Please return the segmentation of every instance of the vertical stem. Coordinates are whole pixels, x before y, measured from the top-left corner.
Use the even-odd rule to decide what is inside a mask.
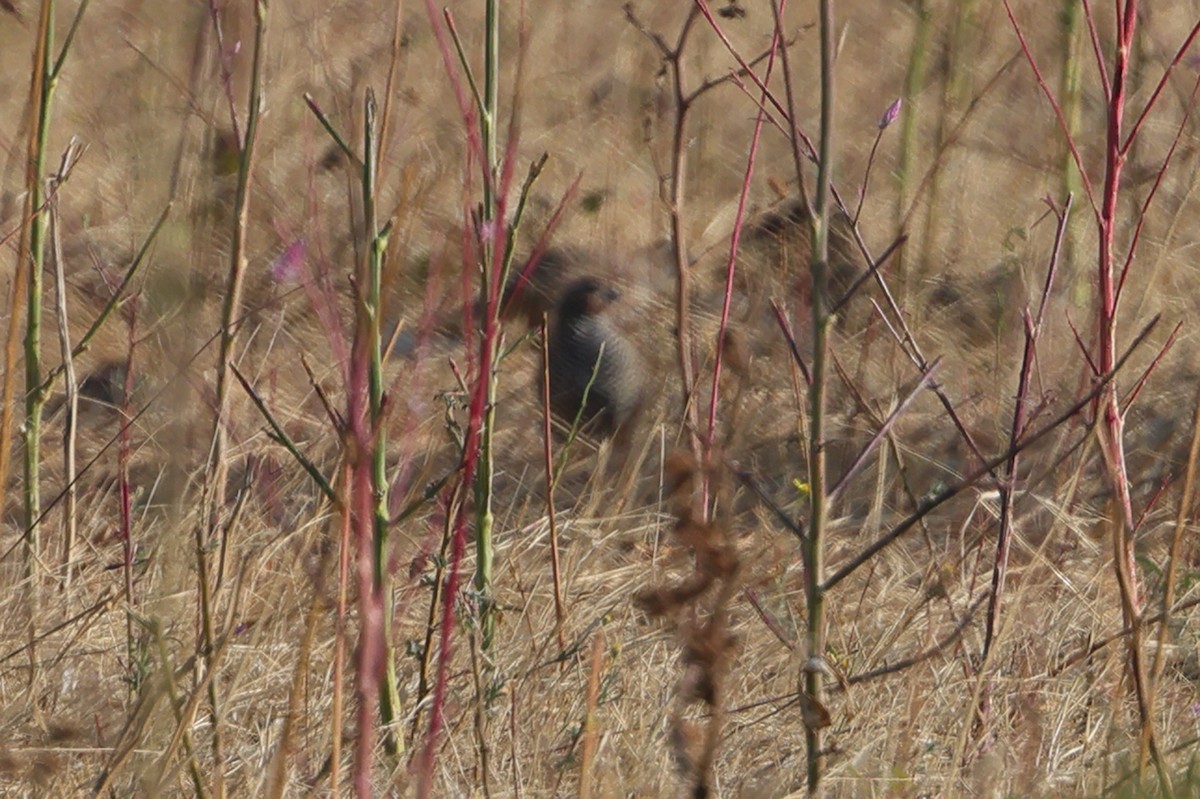
[[[1099,299],[1098,317],[1099,353],[1098,366],[1101,373],[1111,371],[1115,360],[1116,336],[1115,240],[1121,175],[1127,155],[1122,151],[1122,127],[1129,62],[1129,50],[1136,21],[1136,0],[1128,0],[1122,20],[1118,20],[1118,44],[1108,108],[1105,179],[1102,199],[1098,273]],[[1127,551],[1126,538],[1132,534],[1133,516],[1127,481],[1124,472],[1123,441],[1123,422],[1115,379],[1107,386],[1100,399],[1101,412],[1110,450],[1113,483],[1122,514],[1121,530],[1117,537],[1120,551]],[[1138,604],[1134,586],[1130,585],[1129,602],[1123,607],[1125,623],[1132,625]],[[1133,562],[1123,564],[1126,579],[1132,576]]]
[[[365,303],[366,341],[370,349],[370,363],[368,380],[370,427],[372,437],[373,555],[373,581],[370,589],[382,605],[384,675],[380,693],[380,710],[388,751],[394,754],[401,749],[403,739],[392,730],[399,713],[399,699],[391,634],[393,623],[388,543],[389,497],[386,463],[387,444],[384,411],[381,316],[382,274],[390,231],[390,224],[380,231],[377,214],[378,151],[379,147],[376,98],[369,91],[364,105],[363,214],[368,251],[365,280],[366,292]]]
[[[118,462],[120,503],[120,537],[122,545],[122,574],[125,606],[131,610],[126,613],[126,651],[131,663],[135,660],[138,644],[134,634],[135,620],[133,609],[137,607],[134,591],[134,572],[136,547],[133,538],[132,497],[129,476],[129,465],[132,446],[132,419],[131,398],[135,374],[136,306],[136,302],[130,303],[127,320],[127,346],[119,417],[122,423],[119,432]]]
[[[91,0],[81,0],[56,60],[52,58],[54,39],[54,0],[42,0],[29,86],[29,106],[39,122],[29,128],[26,155],[26,201],[23,218],[30,220],[29,226],[21,224],[17,260],[10,297],[9,314],[5,337],[5,367],[3,371],[3,387],[0,391],[0,514],[4,510],[11,460],[12,425],[14,417],[18,351],[17,343],[20,333],[22,304],[41,304],[41,278],[44,261],[46,218],[44,205],[45,191],[42,179],[50,116],[50,103],[54,87],[63,68],[74,37]],[[26,425],[25,435],[40,436],[40,414],[51,380],[38,383],[36,392],[27,386],[26,403],[36,396],[38,403],[37,425]],[[37,277],[39,291],[34,294],[29,285]],[[30,529],[27,518],[27,535],[36,536],[38,531]],[[41,490],[35,479],[31,484],[35,494]],[[40,513],[34,513],[33,520],[40,518]],[[40,505],[40,495],[34,497]],[[30,373],[27,360],[27,378]]]
[[[498,126],[499,58],[499,0],[485,0],[485,6],[484,101],[485,105],[481,131],[489,178],[484,187],[484,208],[485,218],[490,220],[494,216],[496,204],[495,186],[498,145],[496,131]]]
[[[357,374],[351,381],[348,407],[354,444],[361,449],[355,454],[352,481],[347,493],[349,500],[347,513],[352,514],[356,540],[355,565],[359,599],[359,645],[356,652],[357,730],[354,772],[354,794],[359,797],[371,797],[371,779],[376,737],[373,706],[380,701],[380,676],[383,651],[381,636],[383,615],[372,586],[374,581],[374,542],[371,534],[373,510],[371,471],[365,447],[369,446],[369,432],[367,426],[366,387],[361,379],[365,374],[359,349],[353,357],[352,370]]]
[[[26,415],[23,434],[25,448],[24,471],[24,574],[28,593],[30,660],[35,663],[34,641],[40,601],[40,531],[37,523],[41,516],[40,479],[40,449],[41,419],[46,395],[41,373],[41,325],[46,229],[44,172],[54,78],[50,69],[54,36],[54,0],[43,0],[30,87],[31,100],[38,120],[28,139],[26,182],[27,197],[26,215],[29,219],[28,251],[18,254],[28,271],[28,285],[24,347],[26,387],[25,407]],[[31,668],[30,679],[37,673],[37,668]]]
[[[482,633],[481,648],[485,654],[491,649],[495,623],[491,590],[494,555],[493,533],[494,519],[492,501],[494,470],[493,436],[498,382],[495,367],[498,348],[499,278],[494,254],[503,220],[496,219],[497,205],[497,135],[499,64],[499,0],[485,0],[484,105],[481,116],[481,133],[485,162],[483,224],[490,234],[483,237],[483,296],[489,298],[481,343],[480,378],[487,381],[485,419],[481,432],[479,465],[475,483],[476,538],[477,564],[475,578],[475,589],[479,598]]]
[[[1170,795],[1171,785],[1153,731],[1153,706],[1148,684],[1142,639],[1142,609],[1133,541],[1137,521],[1132,508],[1123,442],[1124,419],[1117,387],[1113,380],[1098,399],[1098,418],[1102,418],[1102,444],[1107,450],[1107,465],[1121,519],[1112,526],[1112,548],[1124,622],[1131,630],[1126,645],[1143,739],[1143,751],[1152,759],[1163,789]],[[1112,369],[1116,359],[1116,316],[1119,289],[1115,284],[1115,234],[1118,221],[1120,182],[1123,168],[1129,154],[1124,143],[1122,127],[1138,13],[1138,0],[1126,0],[1117,4],[1116,57],[1107,107],[1106,168],[1099,227],[1100,235],[1098,273],[1099,299],[1098,307],[1099,368],[1103,374]],[[1139,759],[1139,780],[1146,765],[1146,757]]]
[[[688,161],[686,129],[688,115],[693,97],[685,93],[685,77],[683,53],[691,27],[700,12],[694,4],[682,27],[676,44],[670,55],[674,89],[675,117],[672,145],[671,191],[670,202],[671,235],[676,275],[676,318],[677,354],[682,390],[682,418],[688,428],[688,438],[693,457],[697,463],[702,463],[702,443],[699,408],[694,396],[696,385],[690,318],[690,266],[688,262],[684,213]]]
[[[1080,52],[1082,41],[1080,29],[1081,4],[1076,0],[1064,0],[1060,12],[1060,47],[1063,54],[1063,64],[1060,94],[1063,113],[1066,123],[1068,136],[1074,137],[1079,129],[1079,122],[1081,110],[1081,75]],[[1064,146],[1062,154],[1063,188],[1064,195],[1079,193],[1081,187],[1079,172],[1069,148]]]
[[[685,135],[687,114],[690,107],[681,97],[678,103],[673,145],[671,231],[676,275],[676,313],[677,357],[681,380],[682,416],[690,429],[688,436],[696,462],[700,463],[700,440],[698,436],[698,408],[693,395],[696,384],[692,356],[690,325],[690,273],[685,245],[686,235],[683,223],[682,202],[685,190],[687,164]],[[681,83],[679,62],[676,62],[675,74],[677,83]]]
[[[1060,12],[1060,46],[1063,57],[1062,79],[1060,91],[1061,102],[1068,138],[1074,140],[1080,128],[1081,103],[1081,50],[1083,42],[1080,25],[1081,15],[1081,3],[1076,0],[1064,0]],[[1069,147],[1064,145],[1062,152],[1062,191],[1064,196],[1078,194],[1082,189],[1080,174]],[[1063,245],[1063,261],[1071,271],[1074,260],[1076,235],[1073,231],[1068,218]],[[1085,280],[1073,281],[1069,270],[1067,280],[1073,283],[1074,302],[1082,307],[1086,302],[1086,290],[1089,282]]]
[[[484,377],[488,382],[488,406],[486,410],[484,427],[481,433],[479,468],[475,485],[476,513],[476,539],[477,565],[474,584],[478,595],[480,619],[482,629],[481,648],[486,653],[491,649],[495,630],[494,607],[492,596],[492,579],[494,560],[492,489],[494,469],[494,455],[492,441],[492,433],[495,417],[495,400],[497,385],[495,375],[490,373],[493,368],[493,358],[487,358],[489,373]],[[485,342],[484,347],[492,346]]]
[[[78,405],[77,385],[70,335],[64,261],[61,237],[61,228],[57,196],[50,201],[50,233],[54,258],[58,329],[64,381],[66,410],[63,433],[63,460],[66,491],[63,509],[62,576],[61,588],[69,597],[74,569],[72,562],[74,544],[77,534],[76,501],[76,432]],[[73,141],[64,157],[58,176],[54,179],[56,192],[70,167],[69,160],[76,146]]]
[[[343,717],[344,678],[346,655],[346,618],[351,540],[351,503],[352,467],[348,459],[343,459],[341,482],[342,490],[342,501],[340,510],[339,529],[338,576],[337,588],[331,733],[330,776],[330,796],[340,797],[339,785],[341,773],[341,760]]]
[[[593,774],[597,734],[596,712],[598,703],[601,673],[603,669],[604,640],[602,632],[597,632],[592,639],[591,653],[586,696],[585,712],[581,739],[580,774],[578,796],[582,799],[588,799],[592,796]]]
[[[904,101],[908,109],[903,116],[897,177],[899,188],[896,210],[896,222],[898,227],[903,225],[913,201],[911,183],[916,173],[919,137],[918,125],[923,116],[920,111],[921,105],[921,91],[924,83],[928,58],[929,41],[932,24],[932,14],[929,7],[929,0],[918,0],[914,7],[917,17],[916,28],[905,79]],[[903,248],[895,254],[895,268],[902,279],[905,274],[905,252]]]
[[[733,229],[730,239],[730,250],[726,268],[726,277],[720,321],[716,345],[707,426],[704,442],[706,460],[711,457],[714,444],[723,359],[729,328],[729,320],[732,302],[737,255],[753,173],[766,112],[767,93],[764,89],[760,96],[761,106],[757,113],[747,156],[747,161]],[[776,50],[782,38],[782,28],[777,25],[774,30],[763,80],[764,86],[769,85],[776,60]],[[703,470],[702,487],[702,505],[704,517],[708,518],[710,511],[710,475],[708,470]]]
[[[481,431],[479,464],[475,482],[476,542],[477,563],[474,586],[478,596],[480,620],[482,629],[481,648],[485,654],[491,649],[495,631],[494,606],[492,596],[492,580],[494,560],[492,489],[494,470],[493,430],[495,419],[495,404],[497,381],[494,371],[494,342],[485,339],[483,345],[485,350],[492,350],[491,356],[481,360],[481,366],[486,366],[487,371],[482,373],[481,378],[487,380],[487,403],[483,427]]]
[[[1023,314],[1025,335],[1022,364],[1019,375],[1008,445],[1012,454],[1004,468],[1003,478],[1000,482],[1000,521],[997,537],[991,591],[989,595],[984,645],[980,659],[980,672],[986,671],[1000,627],[1001,610],[1004,597],[1011,543],[1015,501],[1014,486],[1018,478],[1020,463],[1018,445],[1025,434],[1029,421],[1030,398],[1038,345],[1046,310],[1054,284],[1071,211],[1073,197],[1068,194],[1063,210],[1058,217],[1053,246],[1036,318],[1032,317],[1027,307]],[[992,685],[990,680],[983,682],[979,713],[980,722],[985,731],[989,716]]]
[[[565,616],[560,565],[558,531],[554,503],[554,495],[556,484],[552,447],[551,418],[549,403],[550,392],[549,371],[549,326],[547,317],[544,313],[541,324],[541,372],[542,388],[543,454],[545,470],[546,500],[546,509],[549,525],[552,574],[555,605],[555,629],[557,641],[560,651],[565,651],[565,642],[563,629]]]
[[[207,668],[215,668],[213,588],[210,583],[208,551],[222,523],[227,473],[228,423],[230,399],[230,368],[235,340],[240,327],[240,311],[247,257],[248,210],[253,159],[262,104],[262,69],[266,22],[266,0],[258,0],[255,4],[256,22],[247,127],[240,145],[239,167],[234,209],[234,226],[229,269],[221,317],[222,326],[217,367],[216,400],[212,440],[206,472],[206,516],[195,529],[202,643]],[[224,796],[224,774],[218,681],[213,677],[208,684],[208,693],[213,722],[214,795],[219,799]]]
[[[812,249],[813,379],[810,388],[810,476],[811,496],[809,537],[806,543],[807,551],[806,597],[808,606],[808,658],[822,658],[826,649],[825,634],[824,597],[821,587],[824,579],[824,539],[828,511],[827,504],[825,441],[829,314],[828,301],[828,229],[831,188],[834,99],[834,37],[833,0],[820,0],[821,69],[821,111],[818,172],[813,213]],[[811,726],[806,731],[808,794],[818,795],[824,765],[821,749],[821,731]],[[823,676],[818,669],[804,669],[805,690],[814,702],[823,703]]]
[[[219,524],[225,495],[225,455],[228,445],[227,424],[230,380],[228,364],[232,358],[234,344],[241,325],[239,317],[246,265],[249,196],[254,152],[262,103],[261,93],[263,44],[265,37],[266,8],[264,0],[256,2],[256,28],[247,127],[244,139],[238,143],[241,148],[234,211],[234,232],[230,257],[230,267],[222,309],[222,328],[217,366],[216,415],[209,461],[211,499],[208,511],[208,536],[214,534]]]
[[[685,90],[684,50],[693,25],[702,14],[712,20],[702,0],[696,0],[682,24],[674,45],[670,45],[659,35],[645,30],[634,15],[630,3],[625,6],[626,18],[655,44],[671,77],[674,113],[669,180],[669,194],[666,198],[669,216],[676,283],[675,328],[677,362],[681,386],[680,417],[683,423],[692,455],[696,463],[702,463],[704,437],[701,429],[699,407],[693,395],[696,385],[694,357],[690,327],[690,269],[684,221],[684,212],[687,172],[687,117],[693,102],[704,90],[704,86],[690,93]],[[659,173],[660,193],[667,177]]]
[[[961,68],[966,37],[974,14],[975,0],[960,0],[955,3],[955,21],[947,49],[946,75],[941,104],[937,111],[937,127],[932,150],[940,159],[953,115],[955,124],[959,119],[959,111],[969,95],[970,83],[970,70]],[[923,220],[923,230],[920,239],[920,256],[916,263],[927,264],[936,262],[934,238],[936,234],[934,226],[936,219],[935,209],[941,208],[946,169],[934,169],[931,175],[925,204],[926,210]],[[925,28],[923,35],[927,38],[929,34],[930,15],[926,6],[921,23]],[[906,118],[906,124],[916,118],[916,114],[910,113]],[[926,273],[922,268],[918,280]],[[911,132],[906,126],[906,133],[915,132],[915,125]]]
[[[444,508],[444,521],[441,544],[438,554],[434,560],[434,572],[431,584],[430,604],[427,616],[418,675],[417,689],[413,705],[415,709],[410,733],[415,738],[420,727],[423,711],[427,704],[426,699],[429,695],[430,675],[435,650],[434,641],[437,626],[438,612],[442,604],[443,593],[447,586],[446,576],[448,559],[455,532],[454,527],[456,518],[460,515],[460,499],[462,486],[454,486]]]

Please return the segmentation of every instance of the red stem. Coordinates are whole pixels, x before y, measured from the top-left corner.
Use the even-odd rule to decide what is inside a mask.
[[[715,433],[720,377],[722,369],[724,344],[727,333],[734,285],[737,257],[751,182],[765,116],[765,108],[760,104],[757,112],[733,229],[731,236],[729,256],[727,263],[725,288],[715,356],[705,444],[706,457],[711,457]],[[776,26],[772,38],[763,85],[769,85],[781,36],[780,28]],[[706,518],[709,501],[709,471],[704,469],[702,508]]]

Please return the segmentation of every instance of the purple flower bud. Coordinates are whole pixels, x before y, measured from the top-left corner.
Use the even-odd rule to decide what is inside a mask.
[[[897,98],[888,108],[878,123],[878,127],[881,131],[885,129],[895,122],[899,115],[902,105],[902,98]]]
[[[480,241],[486,244],[498,241],[499,224],[499,220],[488,220],[479,222],[479,227]]]
[[[307,252],[306,242],[300,238],[288,246],[273,262],[270,269],[270,273],[273,280],[280,283],[298,282],[301,277],[301,270],[306,258]]]

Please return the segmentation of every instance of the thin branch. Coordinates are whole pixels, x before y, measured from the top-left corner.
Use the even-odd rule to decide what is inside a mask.
[[[1121,154],[1128,154],[1137,138],[1145,121],[1157,102],[1171,75],[1195,40],[1200,31],[1200,21],[1197,21],[1168,65],[1138,118],[1120,148]],[[1193,104],[1196,90],[1193,90]],[[1188,114],[1190,114],[1191,104],[1189,104]],[[1187,113],[1183,119],[1187,120]]]
[[[945,651],[960,640],[974,618],[979,609],[987,598],[988,594],[984,594],[976,598],[963,617],[947,635],[920,653],[874,669],[847,677],[846,686],[857,685],[903,671],[928,660]]]
[[[830,314],[837,314],[849,301],[866,282],[872,279],[891,257],[908,239],[907,234],[901,234],[888,246],[880,256],[871,263],[870,267],[857,277],[839,300],[833,304],[830,310]]]
[[[1095,22],[1095,17],[1092,10],[1090,0],[1081,0],[1085,13],[1085,18],[1087,23],[1094,56],[1096,60],[1097,72],[1100,77],[1103,95],[1107,97],[1111,94],[1111,83],[1101,44]]]
[[[1171,144],[1158,170],[1151,188],[1140,209],[1137,221],[1120,274],[1116,292],[1116,297],[1118,304],[1136,252],[1149,208],[1156,195],[1176,151],[1184,130],[1194,110],[1198,91],[1200,87],[1200,75],[1194,83],[1190,97]]]
[[[1022,49],[1039,85],[1047,99],[1055,115],[1083,182],[1086,194],[1095,216],[1099,220],[1101,212],[1096,200],[1094,190],[1062,108],[1054,96],[1035,60],[1020,25],[1017,21],[1008,0],[1004,0],[1005,10],[1019,40]]]
[[[271,438],[285,447],[288,451],[315,482],[322,493],[335,508],[340,508],[340,499],[330,483],[315,465],[302,453],[273,416],[263,400],[236,366],[230,362],[229,368],[272,430]]]
[[[844,474],[829,492],[829,498],[831,502],[835,501],[859,472],[870,455],[889,433],[895,423],[933,378],[941,363],[939,358],[932,363],[927,371],[919,377],[916,383],[896,406],[877,431],[861,450]]]
[[[866,548],[825,581],[821,591],[828,591],[905,533],[933,510],[964,491],[1007,461],[1015,453],[1025,449],[1053,432],[1099,397],[1134,352],[1157,325],[1162,315],[1157,315],[1143,328],[1111,370],[1100,378],[1090,391],[1047,425],[1023,439],[1014,447],[987,462],[969,476],[922,502],[912,514]]]
[[[772,309],[778,325],[788,344],[794,360],[801,372],[806,384],[811,385],[812,381],[811,373],[800,352],[793,333],[789,326],[785,313],[780,307],[777,301],[772,300]]]

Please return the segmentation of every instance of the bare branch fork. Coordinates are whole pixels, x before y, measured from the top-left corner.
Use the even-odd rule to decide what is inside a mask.
[[[1013,450],[1025,434],[1029,422],[1030,386],[1046,310],[1057,272],[1065,233],[1074,197],[1069,195],[1061,211],[1051,206],[1057,218],[1054,241],[1035,319],[1026,307],[1023,313],[1025,340],[1009,438],[1009,450]],[[1003,480],[999,483],[1000,501],[1000,521],[993,568],[992,589],[988,606],[985,639],[982,656],[986,662],[998,630],[1000,606],[1003,597],[1013,520],[1014,488],[1017,479],[1020,452],[1014,451],[1012,456],[1004,465]]]
[[[1016,448],[1028,429],[1031,403],[1030,390],[1038,343],[1042,332],[1045,315],[1057,272],[1067,225],[1074,197],[1069,194],[1061,211],[1047,200],[1057,219],[1052,250],[1035,318],[1026,306],[1023,312],[1024,346],[1009,434],[1009,451],[1013,453],[1003,466],[1003,478],[998,485],[1000,500],[999,522],[985,627],[985,635],[980,668],[986,670],[1000,626],[1000,609],[1004,595],[1013,526],[1016,484],[1018,477],[1020,452]],[[981,686],[978,719],[982,728],[986,729],[990,713],[991,683],[985,679]]]
[[[873,279],[883,298],[888,314],[880,313],[902,350],[921,375],[929,371],[930,364],[908,326],[907,319],[879,268],[906,237],[902,234],[888,248],[883,256],[874,258],[857,225],[851,225],[849,229],[856,247],[867,263],[873,265],[834,307],[839,309],[848,298],[858,291],[867,279]],[[818,152],[810,136],[802,129],[792,113],[757,74],[746,59],[737,51],[707,7],[698,3],[701,12],[730,54],[740,66],[739,76],[749,77],[770,106],[787,125],[786,129],[780,128],[793,144],[793,162],[799,175],[803,162],[818,163]],[[930,386],[960,436],[978,463],[986,463],[987,459],[962,420],[942,385],[934,381]],[[853,212],[836,185],[831,184],[830,190],[832,198],[838,209],[849,220],[853,220]],[[783,51],[785,61],[785,75],[787,49]],[[991,477],[998,480],[998,475],[992,473]]]
[[[1027,448],[1056,430],[1065,422],[1093,403],[1111,383],[1117,373],[1156,327],[1160,317],[1156,316],[1139,332],[1123,355],[1116,362],[1113,370],[1102,375],[1097,379],[1091,390],[1038,430],[1027,434],[1014,447],[987,461],[978,469],[965,478],[921,503],[915,511],[836,571],[822,586],[822,590],[828,591],[900,537],[934,509],[978,482],[1004,464],[1017,452]]]
[[[1049,89],[1008,0],[1004,0],[1006,12],[1028,62],[1056,117],[1083,181],[1092,208],[1099,242],[1096,278],[1095,358],[1087,358],[1095,371],[1108,373],[1116,359],[1117,309],[1149,207],[1171,161],[1183,129],[1194,108],[1199,80],[1187,102],[1174,140],[1161,162],[1151,191],[1138,210],[1133,233],[1119,271],[1115,238],[1120,219],[1121,178],[1127,159],[1161,93],[1200,32],[1200,19],[1193,24],[1127,134],[1124,129],[1129,76],[1139,13],[1138,0],[1117,0],[1115,5],[1113,65],[1109,72],[1090,1],[1084,0],[1084,10],[1097,67],[1097,73],[1106,98],[1106,133],[1103,187],[1098,197],[1058,100]],[[1147,761],[1152,761],[1162,788],[1170,795],[1171,782],[1154,734],[1153,697],[1147,674],[1140,630],[1143,609],[1133,542],[1139,517],[1133,511],[1124,447],[1124,414],[1117,385],[1113,382],[1095,398],[1093,406],[1102,458],[1120,513],[1120,522],[1112,525],[1113,567],[1119,591],[1123,618],[1133,632],[1127,640],[1127,655],[1140,720],[1142,745],[1138,777],[1142,777]]]
[[[659,33],[648,29],[637,17],[631,4],[626,3],[623,8],[627,21],[655,45],[670,75],[674,110],[670,169],[667,175],[659,174],[660,184],[668,184],[665,200],[670,218],[672,250],[676,279],[676,314],[675,323],[677,362],[681,385],[681,418],[689,433],[689,442],[693,457],[701,463],[703,442],[699,408],[694,398],[697,384],[695,355],[690,324],[690,272],[685,221],[685,191],[688,165],[686,134],[689,113],[697,101],[714,88],[750,75],[761,85],[752,67],[766,59],[770,65],[777,50],[786,51],[786,47],[779,48],[780,32],[777,27],[771,46],[750,62],[741,64],[741,70],[716,78],[706,79],[690,88],[682,59],[697,18],[710,13],[702,2],[697,2],[689,10],[672,45]],[[755,134],[756,142],[762,119],[760,115]],[[752,149],[750,156],[750,170],[754,157]]]

